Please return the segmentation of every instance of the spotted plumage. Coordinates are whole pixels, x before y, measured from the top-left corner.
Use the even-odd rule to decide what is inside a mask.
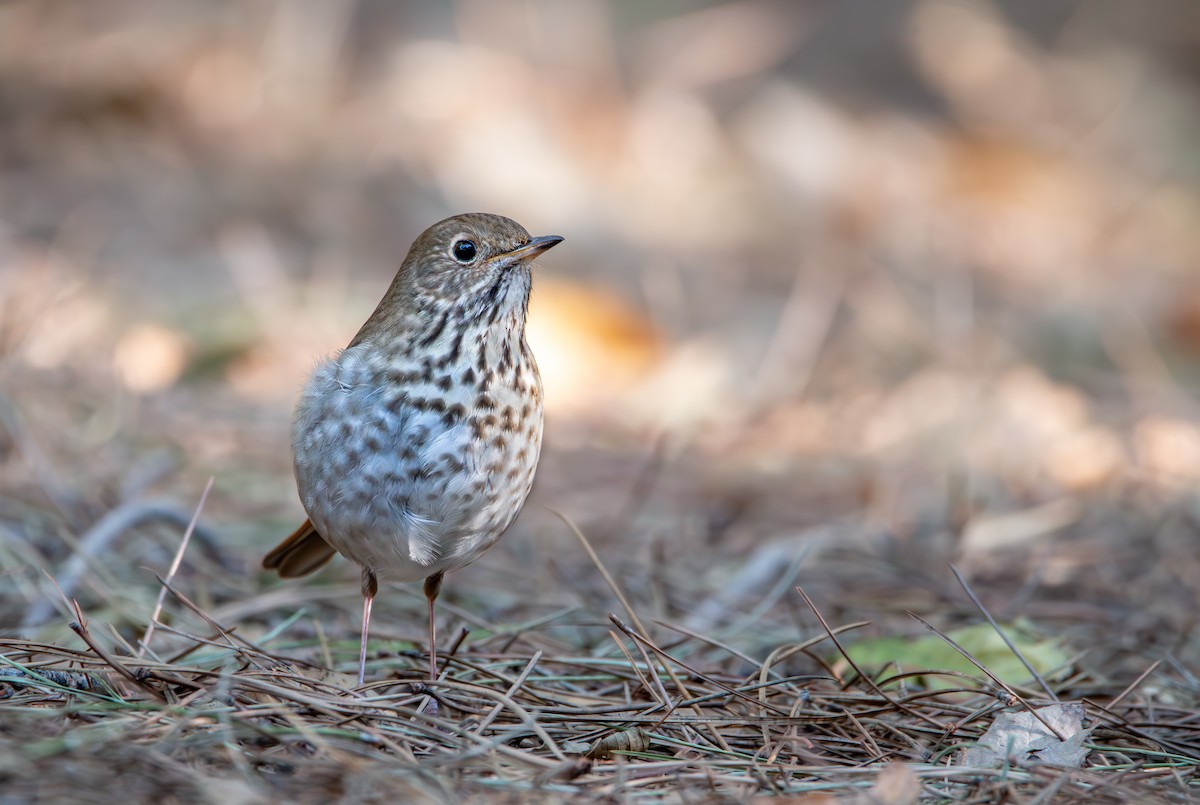
[[[431,676],[434,672],[433,602],[444,574],[470,563],[500,538],[519,512],[532,485],[542,437],[542,389],[537,367],[525,339],[525,321],[531,285],[531,259],[562,240],[557,237],[533,238],[517,223],[496,215],[468,214],[446,219],[427,230],[415,242],[382,301],[345,350],[317,365],[298,402],[292,441],[297,484],[309,521],[267,556],[263,564],[287,577],[309,573],[338,552],[363,567],[364,621],[360,674],[362,680],[369,609],[380,579],[402,581],[425,579],[431,619]]]

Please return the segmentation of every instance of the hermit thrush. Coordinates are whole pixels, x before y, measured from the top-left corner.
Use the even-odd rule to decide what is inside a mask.
[[[563,240],[557,236],[534,237],[511,219],[489,214],[464,214],[438,222],[417,238],[381,302],[344,351],[318,364],[298,403],[292,437],[295,475],[308,521],[266,556],[262,565],[287,577],[303,576],[322,566],[337,552],[361,565],[364,599],[358,680],[363,683],[370,612],[380,578],[399,581],[423,580],[428,601],[430,678],[437,679],[434,605],[444,574],[469,564],[499,539],[520,511],[530,489],[539,457],[543,422],[542,387],[536,364],[524,337],[533,258]]]

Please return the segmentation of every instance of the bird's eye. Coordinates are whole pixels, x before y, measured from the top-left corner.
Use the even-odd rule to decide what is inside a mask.
[[[462,263],[469,263],[476,257],[477,251],[477,246],[473,241],[465,239],[456,242],[452,248],[453,255],[456,260]]]

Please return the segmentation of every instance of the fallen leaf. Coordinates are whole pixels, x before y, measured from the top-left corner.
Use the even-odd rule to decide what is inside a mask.
[[[998,716],[976,745],[963,751],[960,766],[1000,767],[1008,763],[1024,766],[1033,763],[1039,763],[1069,767],[1080,767],[1090,751],[1083,744],[1089,738],[1093,728],[1083,729],[1084,707],[1080,702],[1050,705],[1036,710],[1040,720],[1031,712],[1003,713]]]
[[[969,554],[980,551],[988,551],[1018,544],[1043,536],[1075,523],[1082,516],[1082,506],[1075,499],[1065,498],[1021,511],[999,515],[985,515],[972,519],[965,529],[961,545],[962,552]]]
[[[979,669],[938,635],[913,639],[892,637],[859,641],[847,647],[847,654],[868,673],[890,666],[885,672],[889,677],[897,670],[938,670],[957,671],[973,676],[980,676]],[[990,625],[979,624],[947,632],[948,636],[961,646],[1001,680],[1010,685],[1022,685],[1031,681],[1028,670]],[[1006,635],[1039,674],[1046,675],[1067,665],[1068,655],[1055,641],[1039,638],[1026,623],[1019,620],[1012,624],[1000,624]],[[909,679],[933,689],[958,687],[962,681],[938,675],[929,675]]]

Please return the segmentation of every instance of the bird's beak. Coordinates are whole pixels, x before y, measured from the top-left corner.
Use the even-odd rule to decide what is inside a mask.
[[[552,235],[531,238],[526,244],[504,255],[504,257],[515,261],[522,261],[534,258],[564,240],[562,236]]]

